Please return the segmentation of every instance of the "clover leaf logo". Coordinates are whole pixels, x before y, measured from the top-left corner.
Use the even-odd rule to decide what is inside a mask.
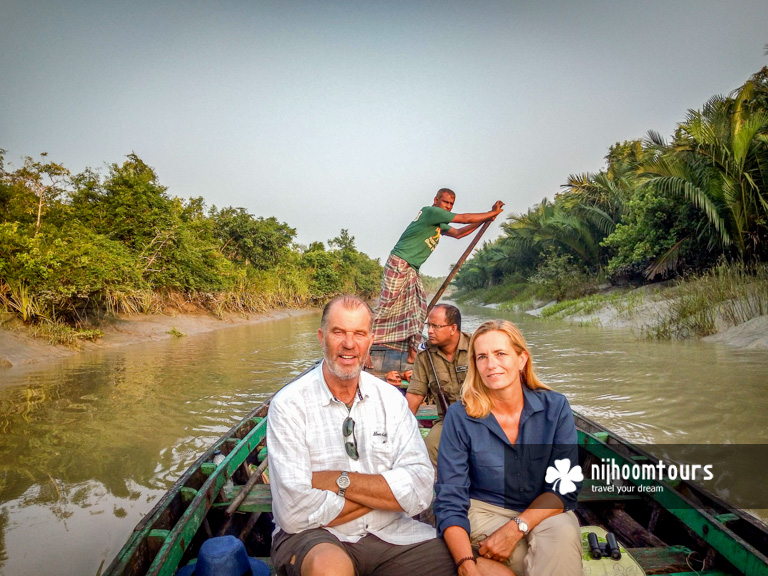
[[[549,466],[546,472],[545,481],[548,483],[553,483],[553,490],[557,490],[562,495],[566,495],[577,490],[575,482],[579,482],[584,480],[582,469],[577,463],[572,469],[570,459],[565,458],[554,461],[555,466]]]

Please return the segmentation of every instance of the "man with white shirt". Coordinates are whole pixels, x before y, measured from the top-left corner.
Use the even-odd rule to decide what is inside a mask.
[[[448,549],[432,527],[410,518],[428,507],[432,500],[434,474],[417,423],[400,391],[361,370],[372,342],[372,312],[365,302],[354,296],[340,296],[325,306],[318,336],[323,348],[324,361],[316,368],[275,395],[270,406],[267,431],[274,518],[276,526],[272,547],[272,559],[278,575],[305,576],[332,575],[398,575],[418,572],[420,576],[456,574],[456,568]]]

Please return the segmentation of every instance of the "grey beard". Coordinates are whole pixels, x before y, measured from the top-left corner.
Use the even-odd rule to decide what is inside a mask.
[[[331,373],[338,378],[342,380],[352,380],[357,378],[362,371],[363,366],[363,362],[359,362],[359,365],[346,368],[340,367],[336,362],[325,342],[323,342],[323,351],[326,364]]]

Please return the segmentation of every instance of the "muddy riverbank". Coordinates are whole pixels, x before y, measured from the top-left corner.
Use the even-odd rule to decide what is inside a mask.
[[[768,349],[768,315],[759,315],[736,324],[723,305],[704,306],[687,317],[680,318],[680,296],[665,285],[643,287],[628,291],[609,290],[590,296],[572,301],[543,303],[533,309],[503,304],[498,308],[510,308],[525,312],[530,316],[558,319],[575,325],[628,329],[641,338],[662,339],[700,339],[705,342],[715,342],[739,349]],[[730,309],[744,310],[754,302],[734,302]],[[708,330],[711,334],[701,337],[699,331]]]
[[[172,312],[150,315],[122,315],[103,322],[97,327],[104,335],[94,341],[80,341],[77,346],[53,345],[44,339],[34,337],[26,327],[17,320],[8,317],[0,326],[0,369],[40,363],[95,350],[100,350],[139,343],[171,339],[234,327],[303,315],[316,311],[316,309],[288,309],[282,308],[259,314],[244,315],[232,314],[225,314],[220,318],[204,311],[186,312]]]

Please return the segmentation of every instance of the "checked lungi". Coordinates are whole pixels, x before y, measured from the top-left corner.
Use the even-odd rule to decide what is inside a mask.
[[[427,305],[426,296],[419,273],[404,260],[391,253],[385,265],[382,281],[382,289],[379,303],[374,313],[373,331],[375,344],[384,344],[393,348],[405,351],[410,345],[417,349],[422,340],[422,330],[425,322]]]

